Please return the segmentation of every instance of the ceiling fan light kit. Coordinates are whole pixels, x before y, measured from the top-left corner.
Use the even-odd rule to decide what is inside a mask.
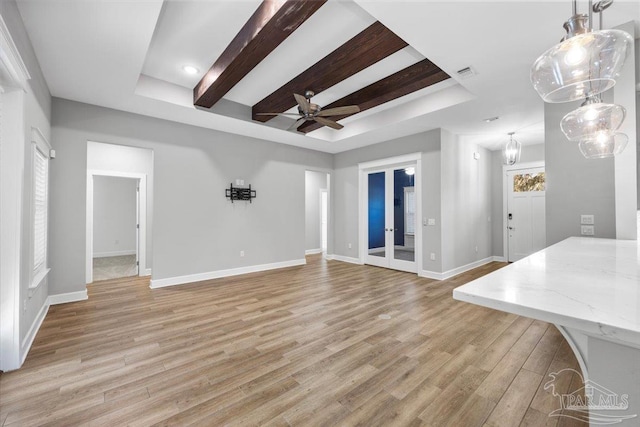
[[[322,125],[338,130],[342,129],[344,126],[326,117],[356,114],[360,109],[357,105],[353,105],[337,107],[324,110],[317,104],[311,102],[311,98],[316,94],[310,90],[306,90],[304,95],[296,94],[293,95],[298,105],[298,114],[286,113],[259,113],[256,115],[292,115],[301,117],[291,125],[287,130],[296,130],[301,126],[308,121],[314,121]]]
[[[600,14],[613,3],[613,0],[603,0],[592,6],[593,1],[589,0],[589,16],[576,13],[577,1],[573,0],[574,15],[563,25],[567,33],[560,43],[554,46],[541,55],[534,63],[531,70],[531,81],[535,89],[545,102],[554,103],[569,102],[581,99],[586,99],[581,107],[565,115],[561,122],[561,128],[568,140],[579,142],[580,151],[586,158],[603,158],[618,154],[626,147],[626,135],[616,132],[624,120],[626,112],[622,106],[602,103],[598,95],[614,86],[634,39],[624,31],[614,29],[593,31],[590,25],[592,11]]]

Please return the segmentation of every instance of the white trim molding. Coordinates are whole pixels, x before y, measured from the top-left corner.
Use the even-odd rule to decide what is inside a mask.
[[[148,269],[143,270],[141,274],[143,276],[151,276],[152,274],[152,269],[150,268],[146,268]]]
[[[419,276],[431,279],[440,280],[445,280],[465,272],[489,263],[495,261],[495,257],[491,256],[453,269],[440,273],[426,270],[422,270],[419,274]]]
[[[332,260],[344,262],[353,264],[362,265],[364,264],[359,258],[351,257],[344,256],[335,254],[325,256],[327,260]]]
[[[118,256],[135,255],[136,253],[135,249],[133,250],[129,250],[115,251],[107,252],[93,253],[93,258],[101,258]]]
[[[283,268],[303,265],[307,264],[305,259],[298,259],[288,261],[242,267],[188,275],[157,279],[151,279],[149,288],[154,289],[171,286],[186,284],[203,281],[251,273]]]
[[[305,250],[305,255],[312,255],[322,253],[322,248],[317,248],[315,249],[309,249]]]
[[[44,303],[33,322],[29,330],[23,340],[21,347],[21,358],[20,365],[23,364],[30,350],[34,340],[48,312],[50,305],[48,297]]]
[[[0,79],[0,86],[6,89],[10,87],[25,90],[27,85],[27,81],[32,79],[25,64],[22,59],[3,18],[0,15],[0,76],[5,77]]]
[[[87,300],[88,298],[87,289],[80,291],[53,295],[49,295],[48,300],[49,305],[53,305],[62,304],[80,301]]]

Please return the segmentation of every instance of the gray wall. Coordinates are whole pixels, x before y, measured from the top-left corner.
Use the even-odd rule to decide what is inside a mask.
[[[32,197],[32,145],[31,141],[32,127],[38,128],[45,138],[51,143],[50,132],[51,96],[20,15],[15,0],[2,0],[0,4],[0,14],[7,26],[11,36],[31,77],[27,84],[28,86],[23,96],[24,102],[24,124],[24,138],[19,141],[7,141],[3,143],[20,143],[24,145],[24,175],[15,179],[22,180],[22,230],[20,262],[20,315],[19,319],[20,341],[22,345],[26,344],[24,341],[38,314],[46,302],[49,290],[48,283],[51,275],[34,291],[29,291],[30,274],[32,269],[32,261],[30,253],[30,244],[32,237],[31,201]],[[49,248],[49,260],[51,257],[51,248]]]
[[[137,202],[137,179],[97,176],[94,179],[94,187],[93,252],[94,258],[99,257],[135,254],[137,250],[136,246]]]
[[[152,244],[154,193],[153,151],[149,149],[102,143],[93,141],[87,142],[87,168],[91,170],[107,171],[118,173],[132,173],[145,175],[147,183],[146,218],[146,257],[144,267],[141,263],[141,268],[151,269],[153,265],[153,246]],[[94,209],[94,217],[96,212]]]
[[[320,209],[320,189],[327,190],[327,172],[305,171],[305,250],[321,249],[321,226],[320,222],[321,218]]]
[[[423,217],[436,218],[436,226],[420,227],[423,231],[423,269],[433,271],[441,271],[440,252],[441,241],[440,232],[440,147],[441,131],[438,129],[337,154],[334,158],[334,176],[332,186],[333,195],[334,235],[334,254],[355,258],[359,257],[358,248],[358,163],[382,159],[411,153],[422,152],[422,201]],[[437,253],[436,261],[430,261],[429,256],[430,252]]]
[[[86,224],[85,215],[86,193],[87,141],[98,141],[152,149],[154,153],[153,279],[159,279],[304,258],[305,213],[305,169],[332,169],[332,155],[294,147],[59,99],[54,99],[52,123],[53,138],[58,150],[56,165],[52,170],[51,184],[58,197],[52,197],[52,231],[50,236],[55,274],[51,278],[51,293],[56,294],[84,290]],[[241,178],[258,191],[253,203],[227,201],[224,191],[235,178]],[[245,257],[238,256],[241,250],[245,250]]]
[[[492,160],[489,151],[475,144],[465,143],[449,132],[442,130],[442,207],[442,271],[445,272],[492,256],[491,227],[491,172]],[[479,159],[474,159],[474,153],[479,153]]]
[[[576,144],[568,141],[560,129],[560,122],[564,115],[580,106],[579,102],[571,103],[553,104],[545,103],[545,164],[547,185],[546,192],[546,242],[548,246],[572,236],[580,236],[580,214],[595,214],[595,237],[612,238],[616,237],[615,215],[614,159],[586,159],[580,152]]]
[[[501,150],[491,151],[491,186],[492,190],[491,205],[492,255],[501,257],[505,256],[503,244],[504,233],[507,229],[503,223],[503,199],[504,195],[503,180],[504,175],[503,171],[502,154]],[[533,145],[527,145],[522,147],[520,163],[525,163],[541,161],[545,161],[545,144],[535,144]]]

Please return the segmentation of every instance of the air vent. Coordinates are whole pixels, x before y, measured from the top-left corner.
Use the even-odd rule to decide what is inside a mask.
[[[464,79],[466,79],[472,77],[476,75],[476,72],[471,68],[473,67],[467,67],[457,71],[458,76]]]

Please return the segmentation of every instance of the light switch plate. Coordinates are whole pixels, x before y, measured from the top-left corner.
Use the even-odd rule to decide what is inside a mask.
[[[594,226],[590,225],[582,225],[581,228],[581,234],[587,236],[593,236],[594,234]]]
[[[429,217],[427,225],[428,224],[429,226],[433,226],[437,223],[435,223],[435,219],[434,218],[430,218]]]
[[[581,215],[581,224],[588,225],[592,225],[595,223],[594,220],[594,215]]]

